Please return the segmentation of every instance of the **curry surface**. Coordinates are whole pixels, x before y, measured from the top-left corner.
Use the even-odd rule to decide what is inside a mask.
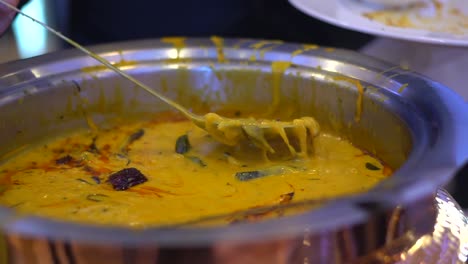
[[[13,208],[20,213],[38,215],[58,219],[90,223],[138,227],[184,223],[205,217],[230,213],[251,208],[291,203],[312,199],[325,199],[366,191],[392,172],[375,158],[368,155],[348,142],[337,137],[322,133],[313,140],[313,151],[307,158],[275,157],[266,158],[264,153],[248,145],[232,147],[219,144],[190,122],[168,113],[160,115],[149,121],[138,121],[96,131],[80,131],[48,141],[26,151],[2,164],[0,168],[0,203]],[[147,177],[147,181],[123,191],[114,190],[107,180],[109,175],[125,168],[137,168]],[[238,180],[236,172],[269,171],[273,174],[249,180]],[[187,135],[191,148],[184,154],[175,153],[176,141],[181,135]],[[237,219],[232,216],[225,216],[221,222],[228,223],[252,218]]]

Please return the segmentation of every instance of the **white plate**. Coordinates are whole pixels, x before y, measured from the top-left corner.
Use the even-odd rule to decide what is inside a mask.
[[[435,26],[440,28],[434,30],[430,29],[402,28],[404,27],[389,26],[383,23],[364,17],[364,13],[379,11],[381,7],[370,5],[358,0],[289,0],[291,4],[303,12],[311,16],[326,22],[337,26],[370,34],[395,38],[418,42],[430,43],[455,46],[468,46],[468,22],[458,27],[457,32],[447,30],[443,31],[446,28],[455,26],[446,24],[452,17],[448,11],[440,21],[432,21]],[[465,16],[464,18],[468,19],[468,0],[440,0],[438,1],[448,6],[456,6]],[[434,17],[434,10],[431,10],[430,5],[420,9],[418,14],[410,14],[410,16],[415,16]]]

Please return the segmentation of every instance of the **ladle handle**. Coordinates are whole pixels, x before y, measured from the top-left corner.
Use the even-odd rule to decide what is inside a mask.
[[[169,105],[175,108],[183,114],[188,117],[192,119],[198,119],[198,117],[193,114],[183,107],[175,102],[152,89],[143,83],[134,78],[116,67],[110,62],[104,58],[92,52],[86,48],[52,28],[46,24],[26,14],[14,6],[10,4],[3,0],[0,0],[0,2],[9,8],[22,15],[41,25],[50,32],[57,36],[76,48],[80,50],[104,65],[118,74],[142,88],[149,93],[157,97]]]

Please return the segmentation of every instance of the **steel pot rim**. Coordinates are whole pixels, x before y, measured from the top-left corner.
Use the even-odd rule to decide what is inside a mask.
[[[415,131],[419,133],[421,144],[416,144],[408,160],[394,175],[388,184],[382,184],[368,192],[349,197],[336,199],[317,210],[300,215],[263,222],[211,228],[181,229],[170,229],[150,228],[142,230],[135,230],[126,228],[94,226],[63,222],[33,217],[19,218],[6,208],[0,208],[0,222],[5,230],[26,235],[51,237],[55,239],[92,241],[98,243],[125,243],[136,244],[157,243],[161,245],[193,245],[208,244],[218,240],[245,241],[269,239],[277,237],[294,236],[303,232],[325,232],[340,227],[364,222],[375,212],[363,209],[362,204],[372,203],[377,207],[392,207],[398,204],[403,204],[434,193],[438,187],[448,182],[462,163],[466,161],[468,156],[468,113],[467,106],[461,97],[442,85],[416,73],[395,67],[369,57],[347,50],[331,50],[327,48],[305,50],[291,59],[292,52],[305,48],[304,45],[270,42],[265,45],[272,48],[264,51],[264,61],[292,59],[292,63],[307,67],[319,66],[326,71],[341,71],[344,66],[349,65],[349,74],[358,78],[368,74],[384,73],[384,83],[390,85],[389,92],[396,94],[395,84],[407,83],[417,89],[416,94],[411,94],[404,98],[400,95],[402,102],[413,105],[421,116],[419,127]],[[64,65],[61,70],[66,71],[72,68],[97,65],[98,63],[75,50],[67,50],[6,64],[0,70],[0,96],[8,94],[31,80],[53,76],[53,72],[47,72],[50,67],[57,64]],[[143,61],[146,54],[161,59],[167,59],[174,54],[174,46],[159,40],[144,40],[95,46],[90,48],[111,60],[123,54],[127,58]],[[181,57],[195,59],[202,58],[216,59],[217,48],[210,39],[187,39],[185,51],[180,53]],[[247,60],[254,50],[252,44],[260,40],[224,39],[224,54],[227,59]],[[430,99],[418,93],[423,89],[427,89]],[[318,65],[311,63],[311,59],[316,59]],[[121,50],[120,55],[115,51],[117,46]],[[398,74],[394,79],[388,77]],[[203,54],[198,50],[207,50]],[[411,179],[404,176],[411,174]]]

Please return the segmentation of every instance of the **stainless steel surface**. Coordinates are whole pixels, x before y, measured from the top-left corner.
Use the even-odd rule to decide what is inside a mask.
[[[369,260],[373,251],[394,246],[392,253],[406,250],[420,238],[433,232],[438,211],[433,201],[437,188],[449,182],[455,171],[468,158],[468,110],[462,99],[442,85],[409,71],[397,68],[353,52],[320,48],[306,50],[300,45],[248,40],[226,39],[222,48],[207,39],[187,39],[185,47],[179,50],[169,44],[154,40],[114,44],[91,48],[112,62],[119,62],[123,70],[197,112],[209,107],[214,111],[229,103],[242,104],[246,111],[271,104],[271,62],[280,60],[293,62],[281,80],[284,105],[293,105],[293,111],[282,113],[291,117],[309,115],[316,117],[325,130],[344,135],[357,145],[377,155],[397,170],[393,176],[368,192],[331,201],[316,210],[295,216],[255,223],[209,228],[151,228],[140,231],[119,228],[88,226],[31,217],[19,217],[6,208],[0,208],[0,221],[12,263],[33,263],[41,251],[44,258],[76,258],[78,263],[98,263],[98,254],[117,261],[145,259],[155,261],[218,263],[317,263],[339,263]],[[86,126],[84,112],[103,125],[114,116],[134,116],[167,109],[163,104],[147,96],[112,72],[96,67],[99,63],[75,51],[65,51],[23,61],[14,62],[0,66],[0,151],[5,154],[28,142],[39,140],[53,134]],[[338,77],[338,73],[360,80],[365,88],[361,121],[355,122],[358,94],[354,85]],[[228,62],[218,62],[219,51]]]

